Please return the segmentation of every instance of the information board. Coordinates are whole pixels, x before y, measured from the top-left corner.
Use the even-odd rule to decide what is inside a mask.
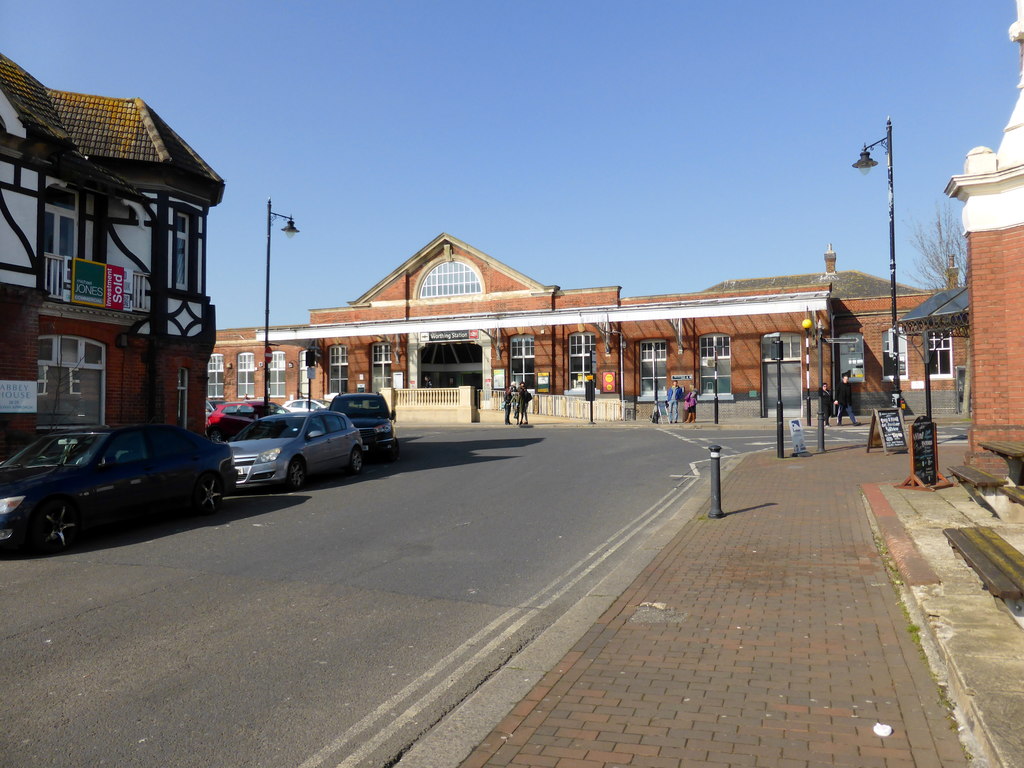
[[[889,409],[881,409],[873,411],[869,431],[867,448],[868,452],[875,447],[881,447],[886,454],[892,451],[906,452],[908,446],[902,413],[897,407]]]
[[[951,484],[938,469],[937,460],[937,435],[935,425],[928,416],[921,416],[915,420],[911,426],[911,475],[899,487],[926,490],[949,487]]]
[[[912,425],[912,471],[924,485],[934,485],[936,481],[936,435],[934,423],[924,417],[920,417]]]

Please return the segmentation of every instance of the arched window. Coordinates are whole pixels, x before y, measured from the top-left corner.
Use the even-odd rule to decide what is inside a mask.
[[[569,359],[570,389],[581,391],[585,389],[586,376],[592,372],[590,363],[591,353],[596,349],[595,333],[574,333],[569,336]]]
[[[98,425],[104,423],[104,396],[105,346],[89,339],[67,336],[40,336],[39,341],[37,398],[37,426],[46,427]]]
[[[479,278],[475,271],[465,264],[457,261],[442,262],[426,276],[420,288],[420,298],[425,298],[477,294],[482,293],[482,286]]]

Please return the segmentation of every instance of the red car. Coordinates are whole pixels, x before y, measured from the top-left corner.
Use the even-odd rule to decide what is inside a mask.
[[[242,402],[228,402],[216,404],[213,411],[208,415],[206,423],[206,434],[209,439],[218,442],[223,441],[235,435],[255,420],[267,415],[287,412],[280,406],[271,402],[266,409],[262,401],[246,401]]]

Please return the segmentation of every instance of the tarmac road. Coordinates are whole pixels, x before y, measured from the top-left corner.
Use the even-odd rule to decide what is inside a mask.
[[[707,462],[707,449],[654,429],[476,426],[403,432],[403,458],[396,464],[370,464],[361,478],[330,477],[296,494],[261,492],[230,499],[223,514],[208,520],[181,515],[112,528],[87,537],[69,554],[48,558],[0,555],[0,611],[4,617],[0,661],[3,764],[21,768],[100,765],[172,768],[176,766],[375,766],[389,764],[508,660],[570,610],[581,632],[617,593],[594,588],[614,572],[621,581],[637,573],[658,549],[653,534],[670,530],[692,480],[691,462]]]

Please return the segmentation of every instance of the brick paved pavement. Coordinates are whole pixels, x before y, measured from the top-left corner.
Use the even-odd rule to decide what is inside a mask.
[[[905,477],[908,459],[854,447],[804,459],[779,460],[769,453],[752,454],[724,478],[722,497],[725,519],[711,521],[702,515],[690,521],[564,658],[467,758],[462,767],[529,766],[560,768],[738,766],[801,768],[816,766],[901,767],[965,766],[967,761],[927,665],[911,633],[874,541],[859,485],[863,481],[896,482]],[[876,721],[893,727],[886,739],[873,732]]]

